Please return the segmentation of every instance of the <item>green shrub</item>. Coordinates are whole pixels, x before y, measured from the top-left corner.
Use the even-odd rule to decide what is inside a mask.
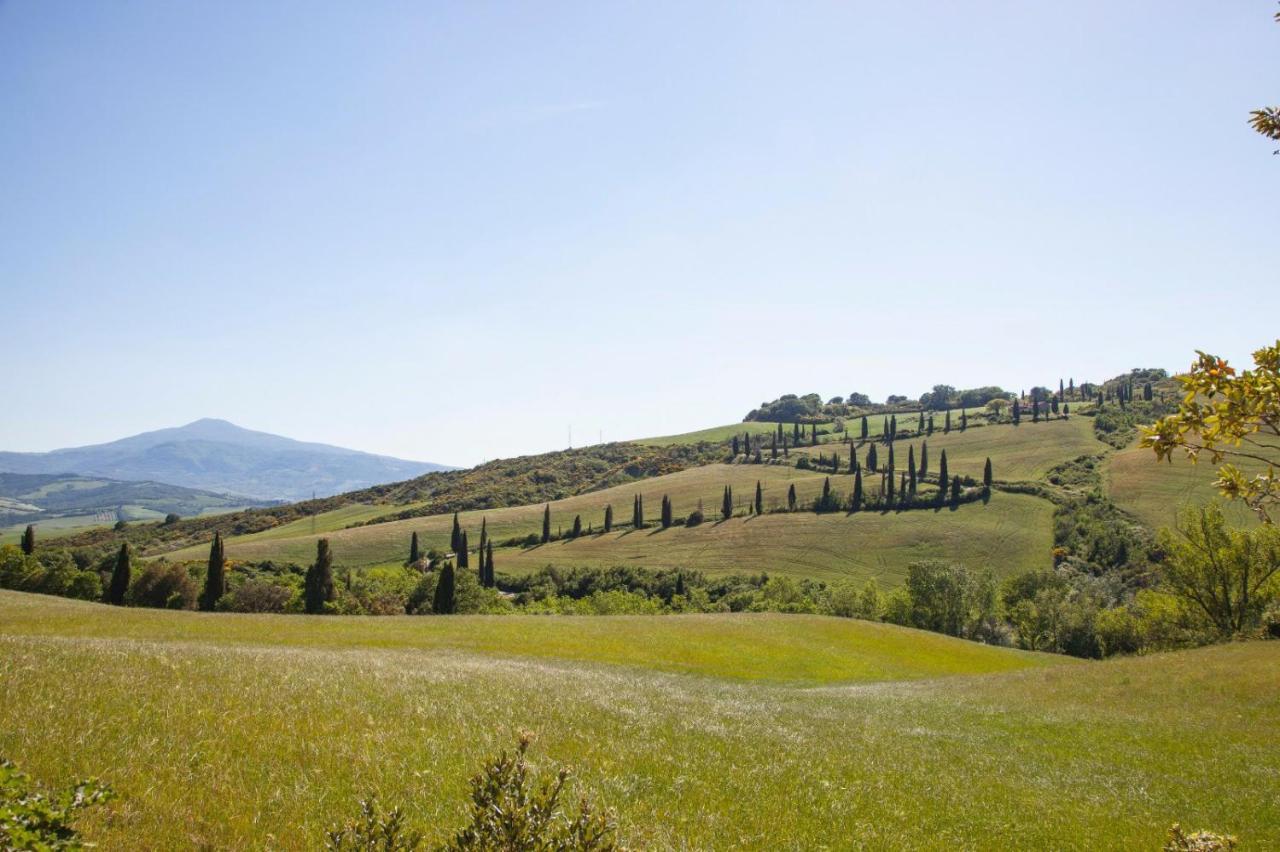
[[[177,609],[195,609],[199,590],[186,568],[182,564],[161,562],[149,565],[129,586],[126,596],[127,603],[132,606]]]
[[[79,781],[69,790],[50,796],[36,791],[27,776],[17,771],[11,761],[0,759],[0,850],[39,850],[43,852],[57,850],[80,850],[86,847],[72,825],[76,812],[109,800],[113,795],[110,788],[90,780]]]

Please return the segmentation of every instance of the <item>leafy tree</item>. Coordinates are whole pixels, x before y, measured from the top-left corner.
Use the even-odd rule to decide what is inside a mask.
[[[611,504],[607,504],[605,509],[604,518],[604,532],[608,533],[612,531],[613,523],[613,510]]]
[[[789,511],[795,511],[797,501],[797,497],[794,482],[789,486],[787,499],[788,501],[788,507]]]
[[[991,460],[988,456],[985,462],[983,480],[984,487],[989,489],[992,484],[992,465]]]
[[[318,614],[324,612],[325,604],[335,599],[335,590],[333,577],[331,553],[327,537],[317,541],[317,553],[315,562],[308,568],[304,578],[304,609],[307,614]]]
[[[1256,625],[1266,607],[1280,595],[1280,532],[1272,525],[1249,530],[1233,529],[1228,526],[1219,505],[1212,503],[1204,507],[1184,509],[1175,530],[1163,530],[1158,538],[1166,557],[1159,567],[1160,578],[1164,586],[1203,614],[1224,639]]]
[[[724,489],[722,501],[722,518],[726,520],[732,517],[733,511],[732,489],[727,484]]]
[[[417,563],[421,557],[419,541],[419,537],[417,531],[412,531],[408,560],[407,564],[412,565]]]
[[[21,549],[23,553],[29,556],[33,555],[35,550],[35,532],[34,525],[27,525],[21,538]]]
[[[1280,504],[1280,380],[1280,340],[1253,353],[1255,369],[1238,372],[1224,360],[1200,351],[1188,374],[1176,378],[1185,392],[1176,412],[1143,429],[1142,446],[1153,449],[1159,459],[1170,460],[1175,449],[1181,448],[1194,463],[1204,454],[1219,466],[1216,485],[1225,497],[1242,501],[1255,511],[1265,524],[1273,523],[1272,513]],[[1236,464],[1252,464],[1260,469],[1251,476]]]
[[[198,602],[200,609],[206,611],[213,611],[219,599],[226,594],[227,589],[226,572],[226,563],[223,544],[220,532],[215,531],[214,539],[212,543],[203,590]]]
[[[456,608],[456,577],[453,563],[446,561],[440,571],[432,602],[432,610],[436,615],[452,614]]]
[[[755,513],[759,515],[763,514],[763,498],[761,482],[758,479],[756,487],[754,503],[755,507]]]
[[[119,606],[124,605],[126,593],[130,582],[131,572],[131,553],[129,544],[127,541],[122,544],[117,556],[112,573],[108,590],[108,603]]]
[[[541,536],[541,543],[545,544],[549,542],[551,537],[551,518],[549,504],[545,504]]]

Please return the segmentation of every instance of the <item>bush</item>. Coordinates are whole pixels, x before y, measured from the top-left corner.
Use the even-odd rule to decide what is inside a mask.
[[[1164,852],[1218,852],[1235,849],[1237,841],[1233,836],[1221,835],[1206,831],[1201,831],[1190,834],[1185,834],[1176,822],[1169,830],[1167,842],[1163,848]]]
[[[199,592],[196,583],[182,564],[161,562],[150,565],[130,584],[126,596],[127,603],[132,606],[174,609],[195,609]]]
[[[705,519],[704,515],[701,509],[696,509],[689,514],[684,524],[689,527],[697,526],[703,523]]]
[[[218,602],[218,610],[249,613],[284,613],[295,593],[294,589],[268,580],[253,578],[245,581],[234,588]]]
[[[79,850],[85,848],[72,824],[76,812],[109,800],[113,795],[109,788],[90,780],[79,781],[69,790],[50,797],[36,791],[27,776],[17,771],[11,761],[0,759],[0,850]]]
[[[497,852],[501,850],[541,850],[545,852],[609,852],[620,849],[615,840],[616,824],[611,813],[596,813],[587,798],[581,798],[576,814],[567,813],[559,802],[571,773],[561,768],[553,779],[535,783],[525,756],[533,735],[521,733],[515,752],[504,751],[488,761],[470,781],[471,799],[467,825],[439,848],[441,852]],[[413,852],[426,848],[422,834],[406,827],[401,809],[396,808],[381,814],[372,795],[361,801],[361,817],[327,833],[325,848],[337,852]]]

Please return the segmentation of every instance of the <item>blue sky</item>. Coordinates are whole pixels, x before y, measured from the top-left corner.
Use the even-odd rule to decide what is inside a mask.
[[[669,433],[728,422],[779,393],[918,395],[933,384],[1028,386],[1067,377],[1101,379],[1134,366],[1185,367],[1198,347],[1239,360],[1280,333],[1280,280],[1274,263],[1280,157],[1245,124],[1248,110],[1280,101],[1280,32],[1273,2],[677,3],[59,3],[0,0],[0,357],[9,390],[0,413],[0,449],[47,451],[212,416],[291,436],[454,465],[565,446],[570,424],[577,443]]]

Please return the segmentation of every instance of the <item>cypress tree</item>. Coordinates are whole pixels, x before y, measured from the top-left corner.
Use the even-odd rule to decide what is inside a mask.
[[[1070,378],[1068,386],[1068,390],[1069,394],[1073,397],[1075,396],[1075,390],[1074,379]]]
[[[575,515],[571,531],[571,538],[577,539],[582,533],[582,524],[580,515]]]
[[[855,476],[852,496],[851,501],[851,511],[856,512],[861,510],[863,501],[863,482],[861,468],[858,468],[855,472]]]
[[[606,506],[604,517],[604,532],[608,533],[612,531],[613,521],[613,512],[611,504]]]
[[[419,539],[417,531],[413,531],[411,537],[411,541],[409,551],[408,564],[412,565],[418,562],[421,556],[420,551]]]
[[[30,556],[34,554],[35,546],[35,534],[34,525],[28,524],[25,529],[21,539],[21,550],[25,555]]]
[[[469,568],[469,548],[467,532],[464,530],[462,533],[461,546],[457,554],[457,564],[459,568]]]
[[[451,614],[455,611],[456,605],[455,595],[456,587],[455,569],[452,562],[445,562],[440,572],[433,599],[432,609],[435,614]]]
[[[1013,401],[1012,410],[1012,421],[1014,425],[1020,424],[1021,414],[1021,407],[1019,398],[1015,397]]]
[[[486,552],[485,585],[490,588],[494,587],[495,583],[494,565],[493,546],[491,538],[487,543]]]
[[[928,417],[926,430],[926,434],[932,435],[934,428],[934,416],[931,412]]]
[[[887,443],[891,440],[891,436],[890,431],[888,417],[883,418],[881,440]]]
[[[726,520],[732,516],[733,512],[732,490],[727,484],[724,489],[722,504],[722,518]]]
[[[758,464],[762,464],[762,455],[761,450],[758,446],[753,457],[753,463]]]
[[[787,499],[788,501],[788,507],[789,511],[795,511],[797,499],[794,482],[789,486]]]
[[[919,478],[922,479],[926,477],[928,468],[928,462],[927,441],[923,441],[918,474]]]
[[[917,434],[923,433],[925,426],[924,415],[923,408],[919,414],[917,429]]]
[[[793,436],[792,434],[793,444],[798,445],[802,437],[801,433],[800,424],[798,422],[793,422]]]
[[[1038,399],[1033,399],[1033,423],[1039,422],[1040,418],[1040,405]]]
[[[739,446],[739,437],[735,434],[732,439],[732,455],[736,458],[739,454],[740,447]]]
[[[674,595],[683,597],[685,594],[685,585],[682,572],[678,572],[677,574]]]
[[[886,470],[887,476],[887,493],[888,501],[892,503],[895,496],[895,479],[892,467]]]
[[[461,530],[458,513],[455,511],[453,518],[453,523],[450,548],[452,552],[457,552],[461,545]]]
[[[945,414],[944,425],[944,434],[951,432],[951,411],[952,410],[948,409]]]
[[[662,529],[668,529],[672,524],[672,513],[671,502],[668,496],[664,494],[661,504],[660,521]]]
[[[988,456],[985,461],[983,480],[984,487],[989,489],[992,484],[992,464],[990,459]]]
[[[891,416],[890,423],[890,442],[896,440],[897,425],[896,420],[896,414]]]
[[[761,482],[758,479],[756,487],[754,504],[755,506],[755,513],[759,515],[763,514],[763,499]]]
[[[811,446],[817,446],[819,442],[817,433],[816,424],[811,424]]]
[[[777,424],[777,428],[774,434],[774,445],[785,440],[782,424],[780,420]]]
[[[108,603],[119,606],[124,604],[127,590],[129,586],[131,574],[131,553],[128,541],[122,544],[115,563],[108,588]]]
[[[946,499],[947,493],[947,482],[951,482],[947,475],[947,454],[946,449],[942,449],[942,456],[938,459],[938,503],[942,503],[942,499]]]
[[[824,478],[824,482],[821,499],[819,505],[820,511],[825,511],[830,507],[831,501],[830,477]]]
[[[965,432],[967,429],[967,412],[962,409],[960,416],[960,431]]]
[[[551,521],[549,504],[545,504],[541,536],[541,542],[545,544],[549,542],[551,537],[550,527]]]
[[[838,453],[833,453],[831,464],[832,469],[833,473],[839,473],[840,457]]]
[[[895,458],[895,452],[893,444],[889,444],[889,451],[888,464],[887,468],[890,472],[894,471],[896,467]]]
[[[877,472],[878,466],[877,449],[875,444],[873,442],[869,447],[867,455],[867,465],[869,470],[873,473]]]
[[[787,440],[784,436],[783,443],[783,454],[784,458],[789,458],[789,449]]]
[[[858,465],[856,450],[855,448],[851,447],[848,471],[850,473],[854,473]]]
[[[323,612],[325,603],[334,600],[335,596],[332,568],[332,560],[328,539],[320,539],[317,543],[317,554],[315,562],[308,568],[304,580],[304,609],[307,614],[318,614]]]
[[[1060,377],[1058,397],[1060,398],[1064,398],[1065,389],[1064,386],[1063,381]]]
[[[220,533],[215,531],[215,536],[211,547],[204,587],[199,599],[199,608],[204,611],[212,611],[218,601],[226,592],[225,559],[223,544]]]
[[[909,445],[908,469],[907,473],[908,477],[908,486],[910,494],[915,494],[917,489],[917,477],[914,453],[914,447]]]
[[[951,484],[950,501],[952,506],[954,507],[959,505],[961,493],[961,484],[959,475],[956,475],[952,480]]]
[[[775,434],[772,439],[771,444],[771,459],[776,459],[778,454],[778,436]]]
[[[866,415],[862,415],[861,422],[860,437],[864,442],[868,437],[868,420]]]

